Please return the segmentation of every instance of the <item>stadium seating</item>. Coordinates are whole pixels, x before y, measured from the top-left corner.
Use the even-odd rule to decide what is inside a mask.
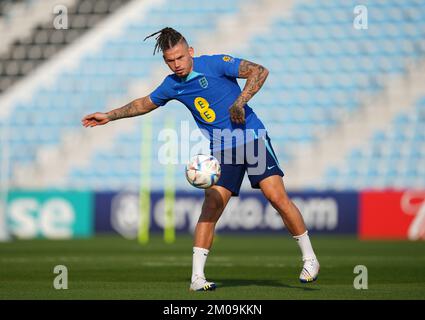
[[[0,93],[4,91],[14,83],[29,73],[40,64],[47,60],[59,51],[79,37],[120,6],[129,0],[77,0],[75,6],[68,8],[68,29],[55,29],[51,19],[37,26],[29,36],[23,39],[16,40],[7,52],[3,53],[0,57]],[[4,1],[6,3],[0,2],[0,15],[2,7],[12,6],[12,1]]]
[[[60,81],[35,93],[30,103],[20,103],[15,106],[9,120],[11,147],[11,156],[14,164],[30,164],[36,161],[37,152],[42,146],[59,145],[64,133],[75,130],[82,130],[80,118],[90,110],[103,110],[111,98],[125,96],[132,81],[146,78],[150,72],[162,64],[162,59],[152,56],[153,48],[152,42],[142,42],[143,37],[163,27],[165,21],[177,29],[183,29],[187,38],[195,42],[198,31],[215,29],[217,19],[225,14],[232,15],[238,10],[240,1],[227,2],[223,0],[208,4],[204,4],[197,1],[179,1],[167,1],[162,7],[151,10],[147,19],[127,25],[120,35],[111,37],[107,43],[95,53],[84,56],[77,67],[70,72],[63,72],[59,75]],[[115,171],[119,172],[120,154],[114,154],[117,160],[108,162],[112,169],[106,171],[95,179],[88,179],[77,170],[70,175],[70,186],[81,186],[77,177],[82,177],[83,187],[87,187],[92,183],[97,186],[97,178],[101,179],[103,187],[117,183],[107,184],[107,180],[119,181],[120,186],[127,186],[126,180],[116,175]],[[84,5],[84,1],[74,8],[75,12],[88,13]],[[139,148],[140,142],[129,139],[135,150]],[[134,158],[134,165],[128,167],[138,167],[140,160]],[[120,140],[126,137],[117,137],[117,146],[121,146]],[[91,168],[87,168],[85,172],[92,172]],[[191,8],[190,12],[181,8]],[[92,163],[94,167],[98,167],[96,163]],[[179,116],[183,120],[187,117]],[[100,159],[96,155],[93,159]],[[155,125],[156,129],[162,127]],[[131,178],[128,174],[123,176]],[[197,19],[192,19],[195,14]]]
[[[252,40],[247,50],[233,54],[265,65],[270,71],[270,76],[262,90],[250,103],[266,125],[283,168],[286,162],[296,160],[292,158],[292,152],[302,144],[315,144],[319,133],[330,130],[346,116],[356,112],[364,98],[380,92],[388,75],[402,76],[408,61],[425,58],[424,34],[425,26],[425,10],[420,1],[367,1],[369,12],[369,29],[358,30],[353,27],[355,1],[319,0],[315,1],[297,1],[290,16],[272,21],[269,32],[259,35]],[[168,24],[178,29],[196,44],[198,32],[204,30],[215,31],[218,16],[238,14],[242,0],[202,2],[197,1],[169,0],[159,7],[153,9],[145,20],[129,24],[119,36],[113,37],[95,53],[87,54],[73,71],[61,74],[61,81],[50,87],[37,92],[30,103],[16,105],[10,118],[12,159],[15,164],[31,163],[36,160],[37,150],[46,145],[58,145],[64,132],[81,130],[79,121],[89,105],[91,110],[104,110],[110,98],[126,96],[129,86],[136,80],[146,79],[162,63],[158,57],[152,56],[152,43],[142,43],[142,37]],[[420,131],[423,120],[423,103],[419,102],[416,110],[417,116],[401,114],[393,122],[396,134],[377,132],[365,149],[354,150],[347,159],[347,170],[343,172],[337,168],[329,168],[324,180],[329,188],[363,188],[369,186],[384,188],[411,182],[424,187],[425,182],[416,175],[424,166],[425,137]],[[139,126],[131,132],[117,135],[110,150],[95,152],[88,167],[75,167],[70,173],[67,182],[69,187],[77,188],[112,189],[137,188],[140,181],[140,147],[142,140]],[[151,153],[153,189],[163,189],[164,167],[159,164],[157,156],[159,149],[157,138],[166,118],[172,118],[177,127],[184,120],[189,121],[190,128],[194,128],[194,124],[184,106],[172,101],[165,109],[152,113],[154,147]],[[177,189],[187,189],[191,187],[182,179],[183,165],[176,167]],[[75,29],[87,27],[87,19],[76,22]],[[399,181],[400,170],[406,170],[406,182]],[[414,150],[399,148],[400,144],[414,146]],[[82,0],[77,10],[86,13]],[[405,131],[396,131],[401,128],[411,128]]]
[[[327,130],[340,121],[343,114],[355,112],[364,96],[371,95],[382,89],[382,79],[390,74],[402,74],[407,60],[424,56],[424,48],[420,46],[421,33],[417,31],[425,26],[423,11],[418,13],[419,2],[409,1],[399,4],[395,2],[379,3],[369,5],[370,20],[379,22],[371,32],[353,29],[352,3],[337,1],[319,1],[320,5],[316,2],[302,3],[296,7],[291,19],[279,19],[273,23],[272,32],[258,37],[253,41],[248,52],[242,52],[238,55],[254,61],[260,61],[270,69],[271,73],[266,85],[252,104],[263,119],[273,138],[274,145],[283,163],[291,160],[291,151],[301,144],[314,143],[318,132]],[[381,184],[382,187],[393,181],[386,177]],[[130,139],[130,145],[138,145],[138,138]],[[371,179],[367,178],[360,187],[367,186]],[[110,164],[114,156],[104,156]],[[318,11],[311,10],[318,7],[326,8]],[[369,175],[373,175],[376,170],[371,169]],[[138,166],[133,163],[132,168],[136,168],[136,174]],[[184,180],[179,188],[185,188]],[[137,176],[132,183],[137,185]],[[330,183],[329,188],[338,186]],[[133,154],[134,159],[138,159],[137,154]],[[157,173],[161,178],[161,170]],[[394,174],[389,171],[388,176]],[[132,174],[126,176],[131,179]]]
[[[324,183],[325,187],[348,190],[353,189],[374,189],[391,188],[395,189],[412,188],[424,188],[425,182],[425,95],[416,104],[413,112],[401,112],[393,119],[390,129],[383,131],[375,131],[363,148],[353,150],[347,156],[342,168],[330,167],[325,174]]]
[[[0,2],[0,17],[3,17],[7,16],[9,12],[13,12],[13,10],[15,6],[24,3],[22,2],[27,2],[30,0],[3,0],[1,1]]]
[[[408,1],[400,2],[392,1],[367,3],[371,28],[364,30],[358,30],[353,27],[353,9],[356,3],[352,1],[311,1],[301,3],[295,8],[291,18],[280,19],[274,22],[270,33],[258,37],[253,43],[248,53],[244,52],[246,58],[264,63],[271,71],[267,84],[256,101],[255,108],[268,125],[274,141],[280,138],[277,149],[284,162],[290,160],[291,151],[301,143],[313,143],[318,132],[329,129],[332,125],[338,123],[342,116],[356,111],[363,97],[374,94],[382,88],[383,79],[389,75],[402,74],[408,59],[424,58],[425,49],[422,41],[425,24],[425,12],[418,1]]]

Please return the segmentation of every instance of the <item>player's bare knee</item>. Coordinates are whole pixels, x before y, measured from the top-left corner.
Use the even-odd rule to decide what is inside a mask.
[[[209,191],[205,193],[204,207],[211,209],[219,209],[223,207],[224,205],[223,200],[221,196],[217,191],[213,190],[207,190]]]
[[[289,198],[279,193],[273,193],[269,195],[268,194],[267,198],[272,205],[275,209],[280,211],[287,212],[290,210],[291,202]]]
[[[202,210],[203,213],[215,213],[220,211],[221,209],[221,205],[215,202],[207,202],[205,203],[204,204]]]
[[[204,203],[202,208],[202,212],[199,221],[201,221],[216,222],[219,218],[221,214],[222,209],[223,209],[221,204],[215,201],[209,201],[206,199]]]

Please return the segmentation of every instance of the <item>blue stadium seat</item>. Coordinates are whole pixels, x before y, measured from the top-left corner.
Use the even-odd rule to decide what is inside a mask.
[[[364,150],[354,149],[348,156],[344,167],[349,167],[358,166],[359,163],[367,163],[366,176],[361,178],[360,185],[365,186],[370,186],[378,188],[385,188],[391,186],[398,188],[407,187],[425,187],[425,132],[423,129],[425,126],[425,119],[421,118],[422,104],[425,99],[425,94],[423,98],[419,98],[412,112],[407,111],[397,114],[394,118],[391,127],[384,131],[382,130],[374,132]],[[352,180],[352,176],[343,174],[336,168],[330,167],[324,176],[324,180],[328,180],[331,171],[333,179],[340,179],[342,187],[349,188]]]
[[[273,33],[268,32],[258,35],[250,41],[248,50],[234,54],[261,63],[270,69],[270,75],[262,90],[251,103],[263,120],[271,135],[280,159],[285,162],[293,160],[291,151],[301,144],[314,144],[320,131],[330,129],[344,121],[339,114],[356,112],[360,107],[359,97],[375,94],[382,89],[381,79],[389,75],[402,75],[405,71],[406,60],[425,56],[425,48],[422,43],[425,29],[425,15],[423,3],[414,0],[398,1],[366,1],[369,12],[369,30],[356,30],[352,24],[355,1],[325,0],[303,1],[297,0],[291,15],[272,20]],[[79,121],[81,115],[94,110],[103,110],[111,99],[126,97],[129,86],[136,80],[148,80],[153,71],[162,63],[160,58],[152,55],[152,41],[142,42],[143,37],[164,26],[164,20],[179,29],[196,44],[200,31],[215,30],[220,17],[235,15],[247,2],[242,0],[201,2],[197,0],[167,0],[161,5],[151,9],[146,19],[129,23],[118,36],[113,36],[94,52],[85,55],[74,69],[62,71],[55,83],[37,91],[29,102],[16,105],[10,118],[13,162],[17,164],[35,162],[37,150],[45,146],[58,145],[64,130],[82,130]],[[380,184],[388,185],[394,182],[397,168],[406,163],[416,169],[424,163],[425,119],[425,97],[418,101],[414,115],[404,113],[395,117],[391,130],[374,133],[365,149],[355,150],[347,155],[348,170],[330,168],[325,175],[326,185],[349,188],[364,186],[378,178]],[[95,152],[88,167],[73,169],[68,178],[69,184],[100,189],[137,185],[139,181],[141,136],[139,131],[115,136],[111,152]],[[163,168],[157,164],[155,149],[151,156],[155,187],[162,187]],[[189,112],[173,105],[175,122],[190,118]],[[152,116],[155,138],[164,124],[163,116]],[[408,144],[418,147],[411,151],[402,146]],[[180,187],[188,187],[184,180]]]

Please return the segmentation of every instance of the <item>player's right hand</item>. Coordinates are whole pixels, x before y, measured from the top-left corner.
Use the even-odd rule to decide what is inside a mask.
[[[103,125],[107,124],[110,120],[107,115],[106,113],[97,112],[89,115],[87,115],[82,119],[82,123],[84,127],[93,127],[99,125]]]

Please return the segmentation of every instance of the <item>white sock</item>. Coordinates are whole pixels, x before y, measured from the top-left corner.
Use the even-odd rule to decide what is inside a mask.
[[[204,248],[197,247],[193,247],[193,257],[192,276],[191,280],[192,282],[198,277],[200,277],[205,278],[204,271],[204,267],[208,256],[209,250]]]
[[[303,260],[310,259],[316,259],[315,253],[314,252],[308,235],[308,231],[306,231],[306,232],[302,234],[297,236],[293,236],[293,237],[297,242],[301,250]]]

